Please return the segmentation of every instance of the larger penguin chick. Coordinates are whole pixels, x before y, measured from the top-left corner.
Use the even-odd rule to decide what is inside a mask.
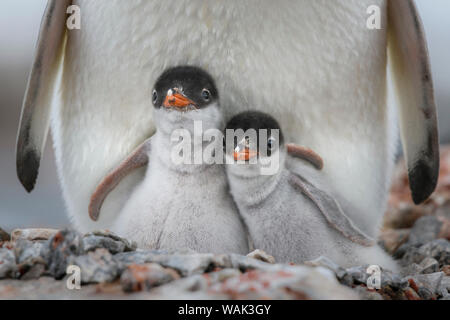
[[[203,132],[209,129],[218,129],[223,127],[222,117],[217,89],[211,76],[200,68],[186,66],[169,69],[159,77],[152,93],[157,130],[154,136],[145,142],[102,181],[92,196],[90,206],[90,215],[93,220],[98,219],[102,203],[111,190],[127,175],[136,168],[148,165],[144,180],[133,191],[112,229],[119,234],[136,241],[141,248],[175,250],[190,249],[199,252],[226,253],[248,253],[247,235],[235,205],[228,192],[224,166],[207,161],[215,154],[207,154],[198,162],[175,162],[173,156],[173,150],[180,141],[173,136],[177,130],[188,134],[187,150],[204,150]],[[222,139],[215,139],[207,144],[222,151],[223,144]],[[196,130],[198,125],[202,126],[202,130]]]
[[[286,145],[278,122],[269,115],[258,112],[246,112],[236,116],[227,124],[226,129],[236,131],[242,129],[240,136],[237,132],[233,149],[228,146],[227,156],[230,163],[226,168],[232,194],[245,221],[255,248],[264,250],[272,255],[280,262],[290,262],[301,263],[325,256],[344,266],[367,264],[376,264],[395,270],[396,266],[393,260],[376,245],[373,240],[356,226],[345,211],[351,210],[351,206],[344,206],[327,186],[317,168],[321,168],[322,164],[318,155],[311,151],[307,152],[292,145]],[[252,140],[247,138],[256,132],[256,139]],[[264,170],[268,167],[277,168],[273,172]],[[291,158],[292,154],[307,161]],[[317,164],[315,169],[310,163]],[[227,143],[232,139],[227,138]],[[293,166],[290,162],[296,162]]]

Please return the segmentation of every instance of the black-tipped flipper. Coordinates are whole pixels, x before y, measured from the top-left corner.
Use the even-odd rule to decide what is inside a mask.
[[[72,0],[50,0],[47,5],[41,25],[39,37],[36,52],[23,103],[20,127],[18,134],[16,153],[16,163],[18,178],[29,193],[33,190],[37,179],[42,153],[45,146],[50,120],[51,103],[55,82],[61,63],[64,51],[64,40],[66,32],[66,14],[67,8],[72,2]]]
[[[329,194],[323,190],[319,189],[303,178],[296,174],[291,173],[289,180],[292,185],[310,199],[317,207],[331,227],[335,229],[347,238],[360,245],[369,247],[375,245],[375,241],[354,225],[344,212],[338,202]]]
[[[437,118],[431,69],[429,61],[429,56],[423,26],[416,7],[413,0],[389,0],[388,4],[389,22],[388,30],[389,40],[388,44],[394,81],[397,89],[397,95],[399,107],[399,115],[401,134],[408,170],[410,186],[414,202],[418,204],[424,201],[432,194],[436,187],[439,173],[439,143]]]
[[[439,157],[437,157],[437,162],[432,155],[436,152],[430,152],[428,156],[424,156],[420,159],[413,165],[408,167],[408,172],[409,182],[413,200],[415,204],[419,204],[427,200],[434,191],[436,187],[438,181],[439,171]]]
[[[35,186],[37,179],[39,168],[41,154],[37,151],[32,149],[31,150],[20,152],[20,156],[19,153],[16,160],[17,170],[17,174],[20,181],[22,185],[23,185],[27,192],[32,192]]]

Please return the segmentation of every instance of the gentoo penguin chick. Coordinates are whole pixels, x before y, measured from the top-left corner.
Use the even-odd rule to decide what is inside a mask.
[[[144,180],[135,189],[121,211],[112,230],[121,235],[136,241],[140,248],[176,250],[189,249],[204,253],[248,253],[248,242],[246,230],[228,190],[224,165],[212,164],[213,151],[210,155],[205,151],[201,160],[191,164],[192,154],[187,155],[187,161],[174,161],[173,151],[180,143],[180,139],[174,139],[174,133],[187,133],[190,137],[182,136],[182,144],[192,150],[207,150],[203,147],[221,151],[221,157],[223,161],[223,141],[221,133],[224,124],[219,103],[218,91],[211,76],[199,68],[188,66],[170,68],[162,74],[156,82],[152,96],[154,108],[153,114],[157,128],[156,133],[144,143],[105,178],[92,196],[89,210],[91,218],[97,221],[103,201],[108,194],[125,176],[138,167],[148,165]],[[220,139],[213,139],[207,143],[202,140],[208,129],[215,129],[220,135]],[[197,126],[203,127],[198,130]]]
[[[321,177],[320,169],[322,165],[320,157],[312,151],[308,153],[301,152],[297,153],[297,158],[306,157],[307,162],[291,157],[290,154],[295,154],[296,146],[286,145],[278,122],[269,115],[258,112],[244,112],[232,118],[226,127],[227,137],[227,175],[231,191],[242,217],[247,225],[250,237],[256,249],[262,249],[275,257],[277,261],[286,263],[291,262],[300,263],[325,256],[345,267],[354,265],[373,264],[396,270],[396,265],[393,260],[351,221],[344,210],[348,210],[329,189]],[[264,169],[275,168],[272,172]],[[317,164],[315,169],[310,163]],[[233,131],[235,136],[229,136]]]

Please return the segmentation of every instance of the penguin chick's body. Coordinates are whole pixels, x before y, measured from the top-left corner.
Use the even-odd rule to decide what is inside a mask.
[[[249,231],[250,236],[256,249],[261,249],[274,256],[278,262],[289,263],[301,263],[325,256],[345,267],[354,265],[377,264],[390,269],[396,269],[396,264],[382,249],[374,244],[372,240],[356,227],[346,214],[345,210],[350,210],[350,206],[343,206],[329,190],[319,171],[303,161],[288,155],[278,123],[268,115],[256,112],[248,112],[236,116],[227,124],[227,129],[241,129],[245,131],[252,128],[256,130],[264,129],[268,130],[268,149],[270,153],[264,160],[279,161],[278,170],[272,174],[261,174],[261,159],[265,155],[260,150],[262,143],[259,137],[258,152],[247,151],[247,154],[260,154],[256,163],[234,163],[227,166],[227,174],[232,194]],[[274,129],[281,133],[277,136],[273,135]],[[233,158],[236,162],[236,148]]]
[[[181,142],[173,140],[172,134],[175,130],[184,129],[192,136],[191,145],[192,149],[205,147],[206,143],[202,141],[204,130],[222,128],[222,120],[221,111],[218,104],[217,91],[211,78],[204,72],[192,67],[180,67],[167,70],[158,80],[153,93],[153,101],[155,105],[154,116],[157,126],[156,134],[146,142],[128,159],[108,176],[104,180],[92,197],[90,209],[91,216],[96,220],[102,203],[106,196],[119,181],[114,176],[124,177],[123,172],[129,173],[127,167],[135,166],[144,152],[148,166],[144,179],[136,188],[120,213],[118,219],[111,229],[116,233],[136,241],[141,248],[175,250],[190,249],[199,252],[248,254],[247,235],[234,203],[228,191],[224,167],[217,164],[208,164],[203,158],[200,164],[175,163],[171,154],[175,145]],[[217,144],[218,149],[223,149],[223,141],[217,139],[207,145]],[[202,126],[203,130],[195,130],[194,121]]]

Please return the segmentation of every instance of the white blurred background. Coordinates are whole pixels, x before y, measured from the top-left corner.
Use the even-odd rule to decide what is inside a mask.
[[[16,177],[15,164],[15,147],[16,133],[20,117],[20,109],[34,50],[42,14],[45,8],[46,0],[0,0],[0,227],[9,230],[18,227],[61,227],[68,224],[57,178],[53,154],[50,140],[41,166],[39,179],[35,191],[30,195],[25,192]],[[415,0],[421,13],[428,39],[434,76],[441,134],[441,142],[450,142],[450,61],[450,0]]]

